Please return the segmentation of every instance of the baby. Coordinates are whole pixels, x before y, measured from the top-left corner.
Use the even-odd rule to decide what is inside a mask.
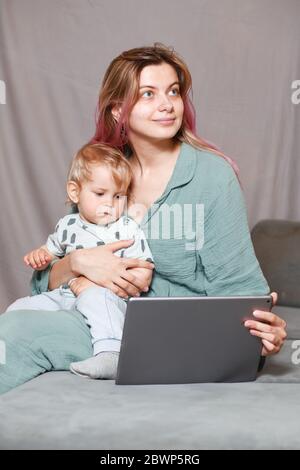
[[[127,200],[130,195],[132,176],[130,165],[121,152],[105,144],[88,144],[79,150],[73,161],[69,172],[67,184],[68,202],[77,206],[79,212],[65,216],[58,221],[54,233],[49,236],[45,245],[25,255],[24,260],[27,265],[38,270],[45,269],[53,260],[58,259],[77,249],[90,248],[116,241],[134,239],[132,246],[114,252],[121,257],[140,258],[153,263],[152,255],[143,232],[135,221],[124,214]],[[122,333],[127,303],[110,290],[99,286],[82,276],[70,280],[68,284],[32,297],[26,297],[17,300],[6,310],[29,309],[59,310],[64,309],[77,310],[83,315],[91,333],[94,356],[83,361],[70,363],[70,371],[83,377],[114,379],[116,375]],[[135,268],[135,275],[137,269],[140,277],[150,283],[152,276],[152,269],[143,268]]]

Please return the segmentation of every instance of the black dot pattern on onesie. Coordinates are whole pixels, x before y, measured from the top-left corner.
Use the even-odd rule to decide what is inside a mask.
[[[67,239],[67,231],[66,229],[63,231],[62,242],[65,242]]]
[[[67,226],[68,224],[68,226],[74,224],[76,220],[75,218],[71,218],[68,222]]]
[[[83,245],[78,245],[77,244],[76,249],[83,249],[84,248]]]
[[[74,232],[71,237],[70,242],[72,244],[74,244],[76,239],[76,235]]]
[[[141,248],[144,253],[145,250],[145,243],[143,239],[141,239]]]
[[[56,248],[60,248],[59,245],[59,244],[54,238],[53,243],[54,244]]]
[[[101,240],[97,242],[97,246],[105,245],[104,241],[102,240]]]
[[[120,233],[119,232],[115,232],[115,237],[118,241],[120,238]]]

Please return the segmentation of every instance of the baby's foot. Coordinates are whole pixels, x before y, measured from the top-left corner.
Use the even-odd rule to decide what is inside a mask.
[[[74,362],[70,364],[70,371],[75,374],[84,377],[95,379],[115,379],[116,377],[119,353],[110,351],[108,352],[102,352],[93,357],[87,359],[79,362]]]

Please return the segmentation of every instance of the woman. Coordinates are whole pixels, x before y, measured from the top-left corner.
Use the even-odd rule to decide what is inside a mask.
[[[76,295],[85,289],[89,280],[108,288],[121,297],[130,295],[171,296],[208,295],[212,296],[245,295],[264,295],[270,292],[255,256],[248,228],[246,211],[235,164],[212,145],[195,135],[195,121],[193,108],[188,96],[191,88],[191,76],[185,63],[171,50],[160,44],[153,47],[139,48],[124,52],[111,63],[106,72],[100,92],[96,132],[92,142],[103,142],[114,145],[126,153],[134,173],[133,198],[128,208],[129,215],[139,222],[146,234],[155,262],[155,270],[151,284],[139,276],[139,267],[152,268],[146,261],[118,258],[113,253],[118,249],[129,246],[133,241],[121,241],[91,249],[78,250],[52,265],[51,269],[36,273],[33,278],[33,293],[55,288],[77,277]],[[0,332],[10,354],[8,363],[0,368],[0,391],[5,391],[48,370],[68,370],[70,362],[82,360],[92,355],[89,332],[80,314],[75,312],[15,311],[0,317]],[[262,339],[262,357],[279,352],[286,336],[284,320],[269,312],[256,311],[256,321],[248,320],[245,324],[252,334]]]

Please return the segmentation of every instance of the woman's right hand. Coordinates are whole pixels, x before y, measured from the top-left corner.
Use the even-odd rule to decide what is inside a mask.
[[[144,260],[133,258],[124,258],[114,255],[115,251],[126,248],[133,244],[135,240],[123,240],[88,249],[80,249],[70,253],[70,260],[72,271],[89,279],[93,282],[101,286],[109,289],[119,296],[125,298],[138,295],[144,288],[144,283],[130,272],[130,268],[141,268],[154,269],[154,264]]]

